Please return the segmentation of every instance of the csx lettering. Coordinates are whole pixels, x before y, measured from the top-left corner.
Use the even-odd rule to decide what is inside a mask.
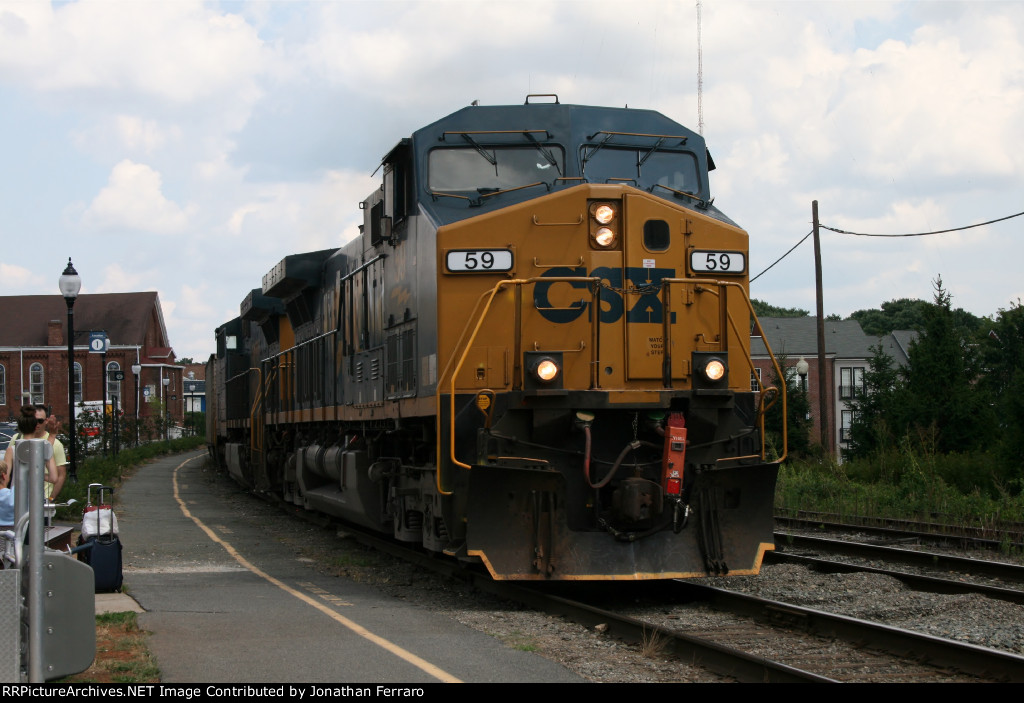
[[[617,322],[625,313],[627,323],[663,323],[663,305],[660,297],[662,280],[676,275],[675,269],[630,267],[625,269],[627,280],[638,290],[627,293],[631,300],[636,297],[628,311],[621,290],[623,286],[623,268],[597,267],[588,276],[601,279],[603,284],[598,297],[601,323]],[[550,322],[563,324],[575,321],[586,311],[591,322],[593,313],[587,281],[566,281],[538,282],[534,288],[534,303],[541,315]],[[552,305],[550,292],[553,286],[566,286],[583,292],[579,299],[566,306],[558,307]],[[584,267],[556,267],[546,271],[542,277],[588,277]],[[675,323],[675,312],[671,320]]]

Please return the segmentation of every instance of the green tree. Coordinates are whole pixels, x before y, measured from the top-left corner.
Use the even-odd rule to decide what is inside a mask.
[[[926,318],[931,304],[923,300],[917,299],[902,298],[882,303],[880,308],[857,310],[849,316],[858,322],[865,333],[874,336],[882,336],[897,330],[923,330],[927,322]],[[951,311],[956,326],[973,332],[980,330],[985,326],[985,318],[981,318],[960,308]]]
[[[958,323],[951,306],[951,295],[943,288],[940,276],[935,283],[935,302],[925,310],[924,326],[919,337],[910,346],[907,376],[908,406],[918,428],[926,432],[933,428],[937,433],[936,449],[941,452],[966,451],[986,446],[993,425],[989,397],[975,383],[978,375],[971,330]]]
[[[921,330],[924,326],[925,310],[930,304],[923,300],[903,298],[884,302],[880,308],[858,310],[851,314],[850,318],[856,320],[861,326],[865,333],[874,336],[882,336],[899,329]]]
[[[780,357],[778,361],[785,377],[786,397],[786,432],[789,455],[794,458],[805,457],[811,454],[811,440],[810,435],[812,424],[810,418],[810,404],[807,393],[803,388],[794,366],[787,366],[785,357]],[[765,417],[765,432],[769,443],[780,453],[782,449],[783,421],[782,404],[780,399],[768,412]],[[781,384],[773,368],[769,375],[768,385],[781,388]]]
[[[997,419],[998,431],[997,451],[1003,463],[1002,475],[1008,479],[1023,479],[1024,475],[1021,459],[1024,455],[1024,307],[1019,300],[1007,310],[1001,309],[984,335],[979,339],[978,346],[982,372],[978,386],[992,398]]]
[[[864,392],[856,394],[849,404],[854,416],[850,428],[851,434],[849,453],[850,457],[867,457],[891,446],[906,433],[909,419],[904,409],[907,401],[904,381],[899,370],[885,350],[882,344],[871,347],[873,355],[869,361],[869,367],[864,376]]]
[[[758,318],[765,317],[805,317],[810,315],[809,311],[796,308],[784,308],[773,306],[757,299],[751,299],[751,304]]]

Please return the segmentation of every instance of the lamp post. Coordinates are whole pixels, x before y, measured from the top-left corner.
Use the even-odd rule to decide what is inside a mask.
[[[138,426],[139,422],[140,379],[140,375],[142,367],[138,362],[130,366],[135,379],[136,400],[135,407],[135,446],[138,447],[139,441],[139,430]]]
[[[169,429],[169,418],[168,409],[169,411],[168,388],[171,380],[169,376],[162,377],[162,384],[164,389],[163,393],[164,397],[164,408],[165,442],[169,441],[168,431]]]
[[[76,458],[76,434],[74,404],[74,340],[73,307],[81,288],[81,279],[74,267],[69,256],[68,265],[59,278],[59,289],[67,305],[68,325],[68,410],[69,420],[70,462],[68,478],[73,485],[77,483]]]
[[[806,392],[808,390],[806,386],[807,377],[809,370],[809,364],[804,357],[801,357],[796,366],[796,370],[799,377],[801,390]]]

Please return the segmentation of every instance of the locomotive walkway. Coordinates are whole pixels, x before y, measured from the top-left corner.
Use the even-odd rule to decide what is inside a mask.
[[[547,659],[516,649],[440,614],[390,597],[371,586],[319,573],[308,560],[301,559],[295,544],[274,534],[266,512],[249,500],[230,500],[223,489],[211,491],[210,473],[203,471],[204,452],[166,457],[139,469],[118,491],[116,507],[124,550],[124,588],[144,611],[139,617],[140,627],[152,632],[149,642],[165,683],[222,682],[255,683],[289,682],[310,683],[583,682],[581,678]]]

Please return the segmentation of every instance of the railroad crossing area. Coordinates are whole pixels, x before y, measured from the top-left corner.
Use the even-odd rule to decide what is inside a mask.
[[[97,596],[97,607],[128,609],[138,604],[140,627],[151,632],[149,642],[164,683],[213,682],[385,683],[492,682],[585,682],[582,678],[553,662],[472,629],[428,607],[407,603],[370,585],[331,575],[310,559],[289,529],[289,536],[274,528],[284,519],[273,506],[265,506],[213,476],[202,452],[160,459],[142,468],[119,489],[117,510],[124,551],[124,583],[128,596]],[[317,539],[330,539],[330,532],[320,529],[306,531]]]

